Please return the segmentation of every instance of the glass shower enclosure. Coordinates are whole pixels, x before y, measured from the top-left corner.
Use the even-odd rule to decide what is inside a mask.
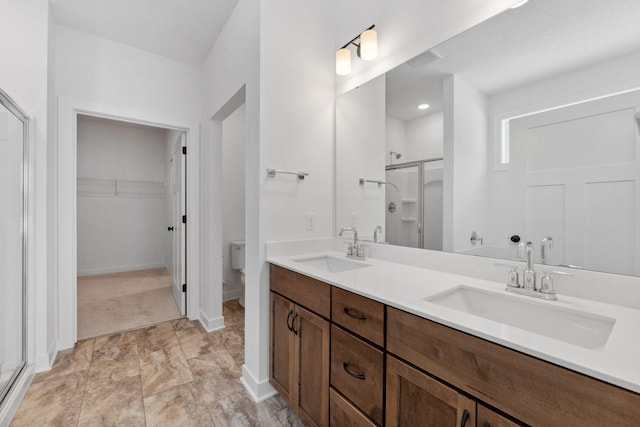
[[[385,195],[386,209],[385,213],[386,239],[389,244],[436,250],[442,250],[443,225],[443,159],[431,159],[386,166],[385,180],[387,183]]]
[[[0,408],[15,382],[26,366],[26,304],[26,215],[27,211],[26,184],[27,171],[26,160],[28,120],[26,114],[0,89],[0,166],[0,341]]]

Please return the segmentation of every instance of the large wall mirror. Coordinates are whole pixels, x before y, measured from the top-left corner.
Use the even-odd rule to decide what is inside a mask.
[[[16,380],[26,366],[26,345],[25,341],[26,331],[25,309],[26,295],[26,198],[26,155],[28,122],[25,113],[0,89],[0,251],[0,408]]]
[[[637,0],[531,0],[523,6],[509,10],[437,46],[336,99],[336,227],[355,225],[363,238],[370,238],[377,226],[384,228],[381,240],[389,244],[516,260],[520,243],[531,241],[536,245],[535,262],[629,275],[640,275],[640,4]]]

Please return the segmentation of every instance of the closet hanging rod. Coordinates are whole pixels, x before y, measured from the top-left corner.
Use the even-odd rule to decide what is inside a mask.
[[[381,180],[371,180],[363,178],[359,178],[359,185],[363,185],[367,182],[370,183],[374,183],[378,185],[379,186],[384,184],[385,185],[389,184],[389,182]]]
[[[305,177],[309,175],[309,173],[302,171],[292,171],[282,170],[269,168],[268,167],[267,172],[268,177],[276,177],[276,174],[290,174],[297,175],[298,178],[302,180],[306,178]]]

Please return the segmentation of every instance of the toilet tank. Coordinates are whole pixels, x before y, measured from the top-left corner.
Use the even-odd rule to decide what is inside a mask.
[[[245,265],[245,241],[230,241],[231,259],[231,265],[232,269],[239,270],[244,269]]]

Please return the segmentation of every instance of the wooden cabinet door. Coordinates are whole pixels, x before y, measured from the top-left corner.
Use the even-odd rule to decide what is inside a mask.
[[[429,376],[388,355],[387,360],[386,424],[389,427],[399,426],[406,427],[476,427],[476,402],[468,398]]]
[[[522,427],[522,425],[512,421],[506,418],[494,411],[486,407],[481,404],[478,404],[477,409],[477,420],[478,418],[477,427]]]
[[[271,292],[270,295],[270,382],[283,398],[288,402],[291,407],[295,409],[294,388],[296,383],[295,366],[295,335],[290,331],[290,326],[294,313],[294,304],[290,301],[282,297],[275,293]]]
[[[297,389],[297,404],[298,414],[303,422],[309,426],[328,426],[329,398],[329,351],[330,335],[329,322],[321,317],[301,307],[296,307],[296,316],[293,323],[294,333],[297,341],[296,350],[296,367],[299,377],[299,385]]]

